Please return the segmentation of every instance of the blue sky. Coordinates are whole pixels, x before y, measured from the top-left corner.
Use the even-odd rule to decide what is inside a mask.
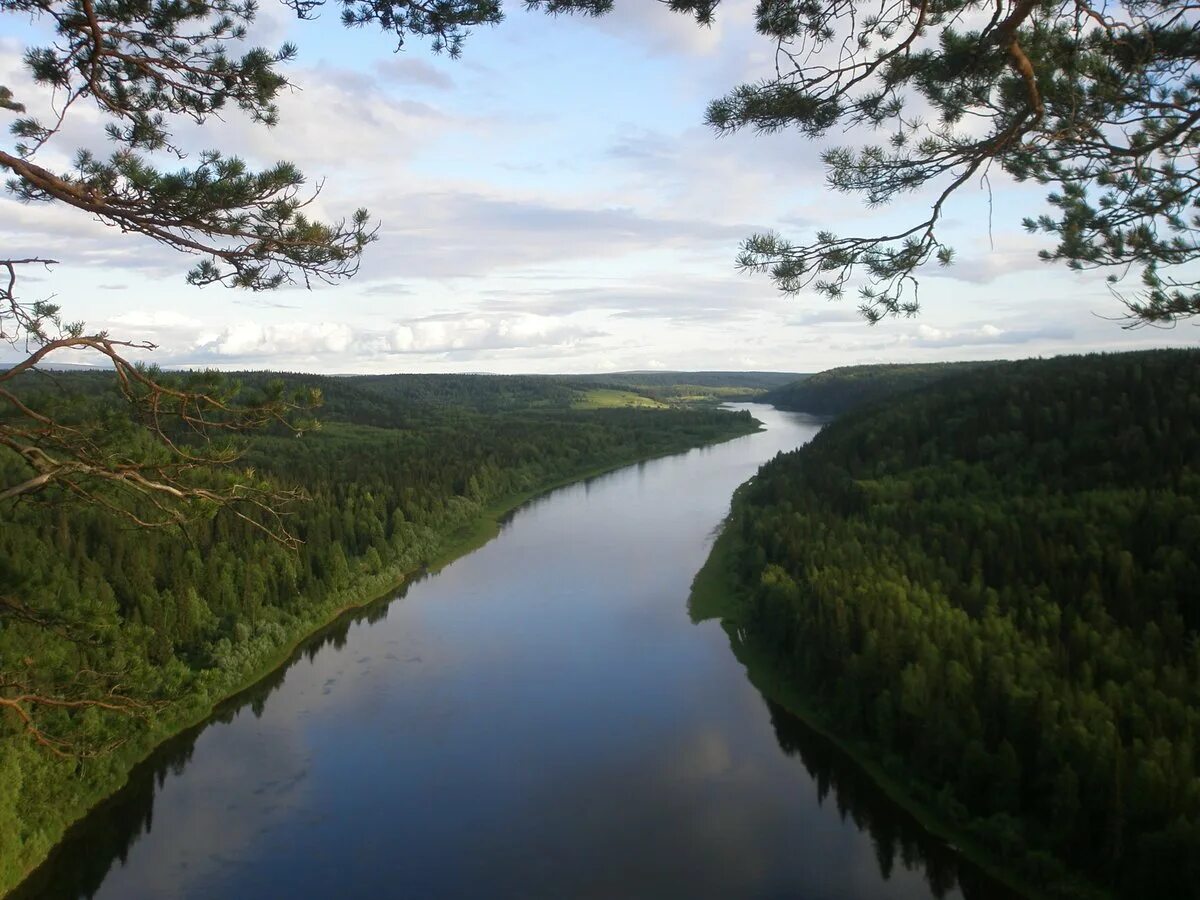
[[[61,264],[25,283],[27,297],[55,295],[69,316],[119,336],[153,341],[159,364],[340,372],[468,371],[555,372],[653,368],[814,370],[862,362],[1015,357],[1196,343],[1196,327],[1128,332],[1109,319],[1122,311],[1099,275],[1074,273],[1036,261],[1039,242],[1020,231],[1020,218],[1042,207],[1039,191],[994,179],[990,215],[987,192],[974,184],[951,205],[946,235],[958,250],[958,264],[922,279],[923,315],[867,327],[849,303],[831,304],[815,296],[783,297],[766,278],[737,274],[732,263],[741,237],[769,227],[801,239],[819,228],[867,234],[922,217],[930,198],[918,194],[884,210],[865,210],[856,200],[826,191],[817,146],[794,134],[718,138],[701,125],[705,104],[737,83],[768,74],[772,46],[754,33],[749,2],[722,3],[715,27],[704,30],[655,2],[619,2],[604,20],[552,18],[513,7],[502,25],[471,34],[460,60],[434,56],[418,41],[396,54],[394,40],[369,30],[343,30],[332,8],[317,22],[295,22],[284,7],[265,4],[250,39],[270,47],[290,38],[301,50],[288,72],[297,89],[281,99],[282,123],[269,132],[234,117],[177,132],[192,151],[215,145],[262,165],[289,158],[324,187],[318,207],[333,217],[365,204],[383,225],[355,280],[335,287],[253,295],[183,283],[190,259],[59,210],[0,200],[0,238],[9,249],[55,256]],[[0,82],[41,103],[20,72],[20,52],[36,29],[8,14],[0,35]],[[77,145],[103,148],[99,119],[88,112],[75,116],[42,164],[63,163]]]

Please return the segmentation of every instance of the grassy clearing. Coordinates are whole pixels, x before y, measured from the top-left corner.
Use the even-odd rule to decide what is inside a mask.
[[[594,388],[586,391],[572,403],[572,408],[579,409],[597,409],[630,407],[635,408],[660,409],[667,408],[667,404],[635,392],[604,388]]]
[[[678,384],[662,390],[658,395],[671,402],[685,405],[700,404],[716,404],[730,402],[755,400],[765,394],[764,389],[748,387],[716,387],[685,384]]]

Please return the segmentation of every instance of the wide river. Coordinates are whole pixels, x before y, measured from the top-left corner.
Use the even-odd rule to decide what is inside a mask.
[[[493,542],[315,638],[284,671],[232,702],[211,722],[170,742],[135,772],[128,787],[81,823],[21,894],[40,897],[371,898],[504,897],[559,898],[1000,898],[1009,896],[883,797],[828,743],[763,698],[747,679],[719,622],[691,623],[687,594],[736,487],[777,452],[806,443],[821,427],[811,418],[747,404],[768,430],[748,437],[627,468],[546,496],[519,509]]]

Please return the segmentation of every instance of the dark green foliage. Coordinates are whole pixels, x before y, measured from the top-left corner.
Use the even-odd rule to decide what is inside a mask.
[[[142,705],[116,714],[97,707],[68,709],[27,705],[38,729],[72,751],[63,758],[36,744],[13,709],[0,712],[0,891],[47,851],[65,824],[120,784],[131,763],[157,742],[272,665],[290,645],[345,607],[392,591],[404,575],[443,560],[471,538],[490,511],[552,484],[601,469],[751,431],[750,415],[703,410],[570,410],[574,391],[548,379],[466,376],[404,376],[326,379],[303,377],[326,391],[325,426],[298,438],[282,428],[253,435],[241,462],[281,489],[301,490],[309,499],[291,506],[286,526],[305,543],[293,551],[225,508],[194,522],[186,530],[137,528],[93,505],[7,501],[0,506],[0,600],[17,597],[22,608],[0,605],[0,681],[18,683],[52,697],[95,696],[108,683]],[[80,388],[87,404],[98,405],[112,389],[112,378],[87,374],[60,376],[59,384]],[[246,390],[257,391],[279,376],[243,375]],[[11,454],[2,454],[0,472],[17,463]]]
[[[410,422],[413,415],[443,414],[447,408],[460,408],[480,412],[492,412],[569,407],[579,393],[555,379],[537,376],[451,375],[413,375],[401,377],[384,375],[320,379],[320,388],[330,400],[330,413],[340,419],[387,426]],[[307,382],[311,376],[298,376],[299,381]]]
[[[20,365],[0,372],[0,450],[5,454],[0,470],[0,502],[19,497],[27,503],[60,503],[66,498],[91,502],[146,528],[176,524],[224,505],[255,516],[255,520],[283,539],[289,540],[277,517],[296,492],[273,490],[249,469],[236,465],[239,455],[237,434],[262,427],[297,435],[316,425],[310,414],[322,403],[319,390],[273,377],[258,377],[250,384],[209,371],[163,373],[115,358],[113,372],[55,375]],[[0,586],[0,602],[7,595]]]
[[[495,25],[504,18],[499,0],[436,0],[430,4],[408,0],[340,0],[342,23],[348,27],[376,26],[395,35],[398,49],[404,46],[406,36],[413,35],[430,39],[432,49],[435,53],[444,51],[454,58],[461,54],[462,43],[473,25]],[[303,18],[313,17],[313,11],[324,5],[325,0],[283,0]]]
[[[296,56],[296,48],[288,43],[273,51],[243,44],[257,8],[254,3],[231,0],[150,3],[127,0],[5,0],[0,10],[44,21],[54,30],[55,43],[27,48],[23,62],[34,80],[58,91],[58,118],[43,120],[29,114],[11,122],[12,152],[0,149],[0,167],[12,174],[7,186],[20,200],[63,203],[110,225],[204,257],[188,274],[196,285],[217,282],[257,290],[270,289],[293,280],[335,280],[355,273],[362,250],[375,236],[364,209],[332,225],[312,220],[305,212],[314,194],[305,192],[305,178],[293,164],[282,162],[256,173],[241,160],[214,149],[200,153],[196,164],[170,171],[158,167],[153,156],[164,152],[183,158],[171,131],[179,117],[202,124],[234,105],[256,122],[270,127],[279,120],[274,98],[290,83],[279,68]],[[55,173],[35,162],[41,149],[59,133],[70,107],[80,101],[94,105],[114,150],[105,156],[80,148],[68,173]],[[20,99],[3,87],[6,109],[21,110]]]
[[[837,733],[866,742],[894,776],[908,780],[931,807],[1035,883],[1052,883],[1057,859],[1123,897],[1195,897],[1200,886],[1200,581],[1200,351],[1166,351],[1011,363],[961,375],[851,414],[828,427],[807,448],[775,458],[739,495],[731,526],[739,542],[738,579],[749,591],[743,626],[827,715]]]
[[[897,394],[925,387],[950,376],[995,363],[958,362],[950,363],[865,365],[835,368],[770,390],[762,399],[781,409],[806,412],[816,415],[836,415],[864,405],[890,398]]]

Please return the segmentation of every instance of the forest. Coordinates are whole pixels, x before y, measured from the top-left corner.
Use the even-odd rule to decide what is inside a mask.
[[[569,385],[594,397],[601,391],[630,392],[652,404],[669,405],[718,405],[722,403],[761,399],[770,390],[806,377],[796,373],[760,372],[677,372],[656,370],[650,371],[557,376]]]
[[[806,448],[777,456],[737,493],[726,533],[726,564],[739,591],[727,623],[829,731],[860,750],[955,836],[1049,896],[1200,897],[1200,350],[1066,357],[965,368],[924,387],[861,406],[830,425]],[[840,386],[825,409],[845,401]]]
[[[948,377],[993,364],[988,362],[949,362],[914,364],[879,364],[838,367],[773,387],[766,392],[761,399],[781,409],[806,412],[814,415],[831,416],[908,391],[918,390]]]
[[[285,527],[302,542],[295,550],[225,509],[177,528],[145,529],[98,507],[56,498],[49,503],[5,501],[0,507],[0,583],[6,603],[0,619],[0,669],[6,679],[53,697],[113,697],[117,709],[29,704],[32,730],[14,713],[0,717],[0,894],[14,885],[56,842],[67,825],[122,784],[131,766],[164,738],[205,717],[216,703],[279,666],[299,640],[344,610],[390,594],[409,575],[443,563],[488,537],[497,516],[538,491],[622,464],[752,432],[758,425],[749,415],[701,408],[574,410],[581,390],[556,379],[494,376],[399,376],[348,378],[244,374],[248,391],[273,379],[318,388],[324,396],[320,428],[298,436],[277,427],[247,436],[240,465],[252,467],[274,486],[303,493],[304,499],[289,505]],[[76,408],[104,410],[115,393],[111,378],[85,373],[56,375],[53,389],[71,394]],[[0,456],[0,472],[9,480],[20,464],[12,455]]]

